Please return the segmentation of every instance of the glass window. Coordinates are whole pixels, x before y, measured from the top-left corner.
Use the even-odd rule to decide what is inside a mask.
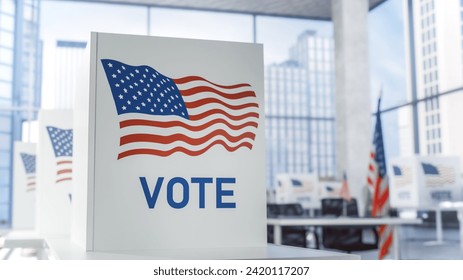
[[[188,38],[205,39],[233,41],[249,42],[253,42],[253,18],[249,15],[245,15],[225,13],[197,11],[173,9],[151,8],[151,20],[150,25],[151,35]]]
[[[7,81],[11,81],[12,79],[12,67],[10,66],[0,64],[0,80]]]
[[[11,130],[11,119],[7,117],[4,117],[0,116],[0,131],[3,132],[10,132]],[[11,104],[10,105],[11,107]]]
[[[13,60],[13,51],[12,49],[4,48],[0,48],[0,63],[11,64],[12,64]]]
[[[2,185],[3,186],[6,186],[10,181],[10,174],[8,169],[0,168],[0,189]]]
[[[0,10],[3,12],[11,15],[14,14],[15,8],[14,1],[16,0],[3,0],[1,1],[0,2]]]
[[[0,36],[1,40],[0,42],[1,46],[4,46],[9,48],[13,48],[14,44],[14,40],[13,33],[12,33],[8,31],[0,30]]]
[[[4,152],[0,151],[0,168],[9,168],[10,164],[10,153],[8,152]]]
[[[4,81],[0,81],[0,98],[3,98],[10,99],[12,94],[11,92],[12,88],[11,83],[6,82]]]

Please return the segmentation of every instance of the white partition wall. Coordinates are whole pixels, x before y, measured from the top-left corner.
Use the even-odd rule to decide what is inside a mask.
[[[390,192],[391,206],[398,208],[428,208],[437,206],[439,202],[446,201],[460,201],[462,198],[462,190],[463,188],[460,175],[460,163],[458,157],[435,156],[415,156],[406,158],[394,158],[389,161],[388,172],[390,179]]]
[[[15,142],[14,146],[13,171],[13,190],[12,223],[13,229],[35,229],[36,202],[36,187],[37,183],[36,172],[36,144],[34,143]]]
[[[276,203],[299,203],[305,208],[320,208],[321,204],[319,196],[319,184],[317,175],[313,174],[277,174],[278,187],[276,190]]]
[[[83,89],[76,100],[75,137],[75,171],[73,240],[89,251],[112,250],[136,250],[181,248],[266,247],[266,231],[264,158],[263,57],[261,45],[212,41],[93,33],[90,46],[90,75],[82,78],[83,85],[90,76],[90,89]]]
[[[72,111],[64,110],[42,110],[39,114],[39,137],[37,155],[37,179],[38,183],[37,194],[37,228],[40,235],[70,235],[71,207],[71,195],[73,171],[72,164],[73,146]]]

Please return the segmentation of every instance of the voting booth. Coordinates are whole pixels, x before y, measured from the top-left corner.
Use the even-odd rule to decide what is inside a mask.
[[[73,128],[72,130],[73,118],[72,111],[68,110],[43,110],[39,112],[39,134],[37,156],[37,230],[40,235],[70,235],[71,205],[71,194],[73,174],[72,162],[73,160]]]
[[[443,201],[460,201],[462,198],[462,184],[460,174],[460,163],[458,157],[436,156],[414,156],[405,158],[394,158],[389,161],[388,169],[388,173],[390,181],[390,198],[391,206],[395,208],[431,208],[436,206]]]
[[[36,202],[36,188],[37,184],[36,171],[36,143],[14,142],[13,169],[13,192],[12,215],[12,228],[16,230],[30,230],[35,228]]]
[[[277,174],[276,179],[277,177],[278,186],[276,190],[276,202],[281,204],[284,203],[300,203],[303,208],[309,209],[320,208],[321,204],[319,195],[318,176],[314,174]]]
[[[72,240],[88,251],[177,249],[182,248],[266,247],[265,179],[263,59],[262,45],[239,43],[96,33],[92,33],[89,49],[90,64],[80,83],[88,86],[78,91],[75,112],[75,138]]]

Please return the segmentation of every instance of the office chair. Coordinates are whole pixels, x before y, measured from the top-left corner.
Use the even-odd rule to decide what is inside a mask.
[[[360,227],[362,226],[332,226],[328,227],[323,227],[322,231],[323,241],[323,246],[326,248],[335,249],[348,252],[357,251],[372,250],[378,248],[378,233],[376,227],[368,226]],[[322,216],[333,216],[338,217],[343,214],[343,199],[333,198],[328,199],[322,199]],[[354,199],[348,202],[346,200],[346,214],[350,217],[357,217],[359,216],[358,212],[357,201]],[[374,239],[374,243],[367,243],[363,241],[363,234],[365,229],[373,230]]]
[[[307,237],[309,229],[304,226],[283,226],[282,229],[282,245],[286,245],[300,247],[307,247]],[[267,204],[267,217],[290,216],[301,216],[304,214],[304,210],[300,204],[296,203],[289,204]],[[268,243],[274,243],[274,237],[273,226],[267,226],[267,239]],[[318,239],[318,235],[314,232],[314,236],[316,240],[315,244],[318,250],[319,243]]]

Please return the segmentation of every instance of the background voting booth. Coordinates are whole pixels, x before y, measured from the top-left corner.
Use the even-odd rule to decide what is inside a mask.
[[[72,170],[72,154],[73,142],[72,119],[72,111],[60,110],[42,110],[39,114],[39,134],[37,156],[37,230],[40,235],[70,235],[71,206]]]
[[[405,158],[395,158],[390,160],[388,174],[390,174],[390,202],[392,207],[402,209],[410,208],[413,209],[426,209],[435,208],[442,201],[462,201],[462,184],[460,174],[460,163],[458,157],[417,156]]]
[[[277,177],[278,187],[276,190],[276,202],[281,204],[286,203],[300,203],[303,208],[307,209],[320,208],[321,204],[319,196],[319,184],[317,175],[313,174],[278,174]]]
[[[335,181],[319,181],[317,175],[313,174],[278,174],[277,176],[278,186],[275,192],[275,203],[283,204],[286,203],[300,203],[304,209],[321,209],[321,200],[325,198],[338,198],[342,183]]]
[[[13,193],[13,205],[12,214],[13,218],[12,225],[13,229],[18,230],[31,230],[35,228],[36,202],[36,188],[37,184],[36,171],[36,144],[32,143],[15,142],[14,149],[14,156]]]

